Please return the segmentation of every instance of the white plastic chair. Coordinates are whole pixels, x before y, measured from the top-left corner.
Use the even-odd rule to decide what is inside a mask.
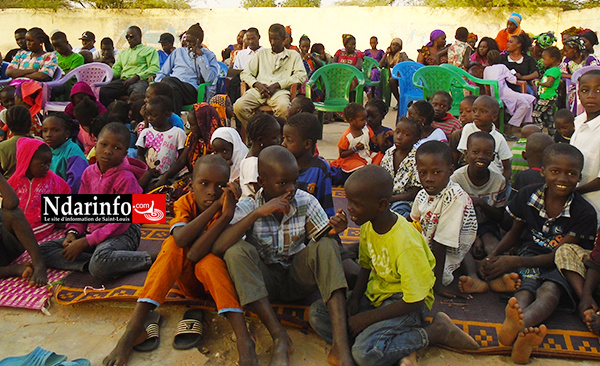
[[[48,87],[48,91],[45,95],[46,104],[44,102],[44,114],[53,111],[64,111],[69,102],[49,102],[49,92],[50,88],[65,84],[65,83],[74,77],[79,82],[86,82],[92,89],[98,99],[100,87],[109,83],[112,81],[113,74],[112,69],[109,65],[97,62],[92,62],[94,63],[85,64],[74,69],[69,72],[62,78],[44,84]]]

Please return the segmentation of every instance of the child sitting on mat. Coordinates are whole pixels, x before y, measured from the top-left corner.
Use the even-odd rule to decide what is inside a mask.
[[[67,183],[61,178],[49,169],[52,158],[52,152],[49,146],[40,140],[31,138],[22,138],[17,143],[17,163],[15,172],[8,181],[19,197],[19,207],[23,210],[36,238],[38,241],[49,235],[55,227],[55,223],[42,223],[41,218],[42,194],[70,194],[71,190]]]
[[[149,253],[137,251],[141,233],[139,224],[94,222],[94,223],[68,223],[66,237],[40,244],[40,249],[47,265],[54,268],[82,271],[87,270],[94,276],[102,280],[112,280],[124,274],[149,269],[153,261]],[[126,126],[119,122],[114,122],[105,126],[98,137],[96,148],[97,163],[86,168],[81,179],[80,194],[141,194],[142,190],[137,180],[144,174],[146,168],[143,163],[136,159],[126,157],[130,134]]]
[[[171,228],[170,235],[163,243],[159,254],[149,271],[143,288],[126,330],[113,350],[103,361],[104,366],[123,365],[128,361],[131,350],[150,351],[158,347],[158,326],[161,316],[153,310],[161,305],[175,282],[187,297],[197,298],[208,292],[215,301],[219,314],[226,317],[230,322],[236,336],[240,365],[251,365],[257,362],[253,342],[247,329],[243,311],[239,303],[237,294],[223,260],[211,253],[213,243],[222,230],[227,227],[234,214],[236,200],[234,190],[228,186],[230,170],[226,161],[220,155],[204,155],[197,160],[193,169],[192,190],[175,202],[174,208],[175,218],[170,221]],[[201,339],[202,331],[202,319],[200,310],[187,311],[182,323],[191,325],[190,330],[178,332],[172,345],[179,349],[187,349],[196,347]],[[151,334],[154,327],[156,334]]]
[[[435,281],[434,273],[435,259],[425,240],[416,229],[402,217],[389,209],[393,183],[391,177],[383,168],[372,165],[363,168],[348,178],[344,187],[348,200],[348,212],[352,220],[360,227],[359,263],[361,267],[358,281],[348,300],[348,325],[350,333],[355,339],[351,354],[358,365],[416,365],[416,351],[429,345],[442,344],[458,349],[477,349],[478,345],[469,335],[458,328],[445,313],[439,312],[434,315],[432,325],[426,326],[425,315],[434,303],[433,289]],[[332,328],[327,305],[321,300],[312,304],[309,313],[309,322],[318,334],[328,342],[332,342]]]
[[[584,249],[592,249],[597,229],[596,213],[593,207],[575,190],[579,181],[584,163],[583,154],[574,146],[566,144],[555,144],[545,149],[542,170],[547,184],[524,187],[509,203],[507,209],[514,219],[513,226],[483,263],[481,271],[487,280],[498,278],[508,272],[517,271],[522,279],[521,284],[506,306],[506,318],[498,334],[500,343],[506,346],[512,346],[512,358],[515,363],[528,363],[531,352],[541,344],[547,332],[546,325],[537,326],[553,314],[559,304],[566,309],[575,310],[575,295],[573,289],[557,268],[572,270],[572,267],[565,267],[570,258],[560,256],[561,252],[557,250],[564,244],[572,244]],[[517,255],[501,255],[513,247],[517,247]]]

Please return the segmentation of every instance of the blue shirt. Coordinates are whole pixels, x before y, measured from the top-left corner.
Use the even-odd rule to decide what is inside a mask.
[[[168,118],[168,122],[171,123],[172,126],[177,127],[185,131],[183,122],[181,118],[181,117],[174,113]]]
[[[166,76],[174,77],[197,88],[202,83],[216,83],[220,69],[214,53],[207,49],[202,48],[203,56],[190,57],[190,53],[187,48],[180,47],[174,50],[169,56],[160,70],[156,75],[155,82],[159,82]],[[214,86],[208,87],[212,91]]]
[[[159,50],[158,53],[159,59],[159,63],[161,69],[168,58],[170,56],[163,51],[163,50]]]
[[[330,172],[328,163],[319,157],[313,157],[308,168],[300,172],[297,183],[298,184],[298,188],[311,194],[318,200],[328,217],[331,217],[335,215],[335,211],[332,196],[332,185]]]

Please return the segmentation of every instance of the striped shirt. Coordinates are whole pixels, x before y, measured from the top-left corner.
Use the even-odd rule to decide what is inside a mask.
[[[316,198],[310,194],[301,190],[296,190],[294,197],[291,201],[290,212],[282,217],[281,221],[277,220],[273,214],[258,219],[246,233],[245,240],[256,247],[262,260],[267,264],[279,263],[285,267],[291,265],[292,257],[306,247],[305,243],[327,225],[329,220],[327,215]],[[234,216],[231,222],[232,225],[240,221],[260,206],[266,203],[262,189],[257,192],[255,197],[246,197],[238,201]]]
[[[448,140],[450,136],[454,131],[462,129],[463,127],[460,121],[451,114],[447,112],[447,115],[440,121],[433,121],[432,126],[440,129],[445,133]]]

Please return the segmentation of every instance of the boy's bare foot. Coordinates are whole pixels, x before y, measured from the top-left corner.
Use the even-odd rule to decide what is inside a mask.
[[[585,322],[587,326],[590,331],[591,332],[597,335],[600,335],[600,315],[592,309],[587,309],[583,314],[585,321]]]
[[[483,281],[478,278],[474,278],[469,276],[463,276],[460,276],[458,285],[459,289],[462,293],[484,293],[488,291],[489,287],[487,283]]]
[[[238,365],[243,366],[258,366],[258,362],[257,357],[255,350],[255,343],[250,339],[246,342],[239,340],[235,343],[237,343],[238,352],[239,356]]]
[[[127,329],[110,354],[104,358],[103,363],[104,366],[122,366],[127,363],[131,352],[134,346],[143,342],[147,337],[147,333],[143,326],[138,329],[132,330]]]
[[[505,309],[506,318],[499,332],[499,339],[500,343],[506,346],[510,346],[514,343],[517,336],[523,327],[523,319],[524,315],[515,297],[511,297]]]
[[[444,312],[439,312],[434,316],[432,324],[429,327],[425,328],[430,344],[442,344],[457,349],[478,349],[479,346],[475,340],[453,323],[451,319]]]
[[[341,365],[347,366],[356,365],[349,349],[345,353],[337,347],[333,346],[328,356],[327,360],[329,364],[339,366],[343,366]]]
[[[511,293],[516,291],[521,285],[521,280],[517,273],[510,273],[494,280],[490,281],[490,287],[492,291],[497,292],[504,292]]]
[[[399,366],[418,366],[417,361],[417,355],[415,351],[408,356],[403,358],[400,362]]]
[[[514,363],[520,364],[524,364],[528,363],[531,354],[533,350],[539,347],[543,340],[547,332],[547,327],[543,324],[538,327],[534,327],[526,328],[518,335],[517,339],[514,343],[511,357]]]
[[[286,333],[284,336],[273,339],[273,353],[271,359],[270,366],[282,366],[290,364],[290,355],[293,351],[293,345],[292,341]]]

